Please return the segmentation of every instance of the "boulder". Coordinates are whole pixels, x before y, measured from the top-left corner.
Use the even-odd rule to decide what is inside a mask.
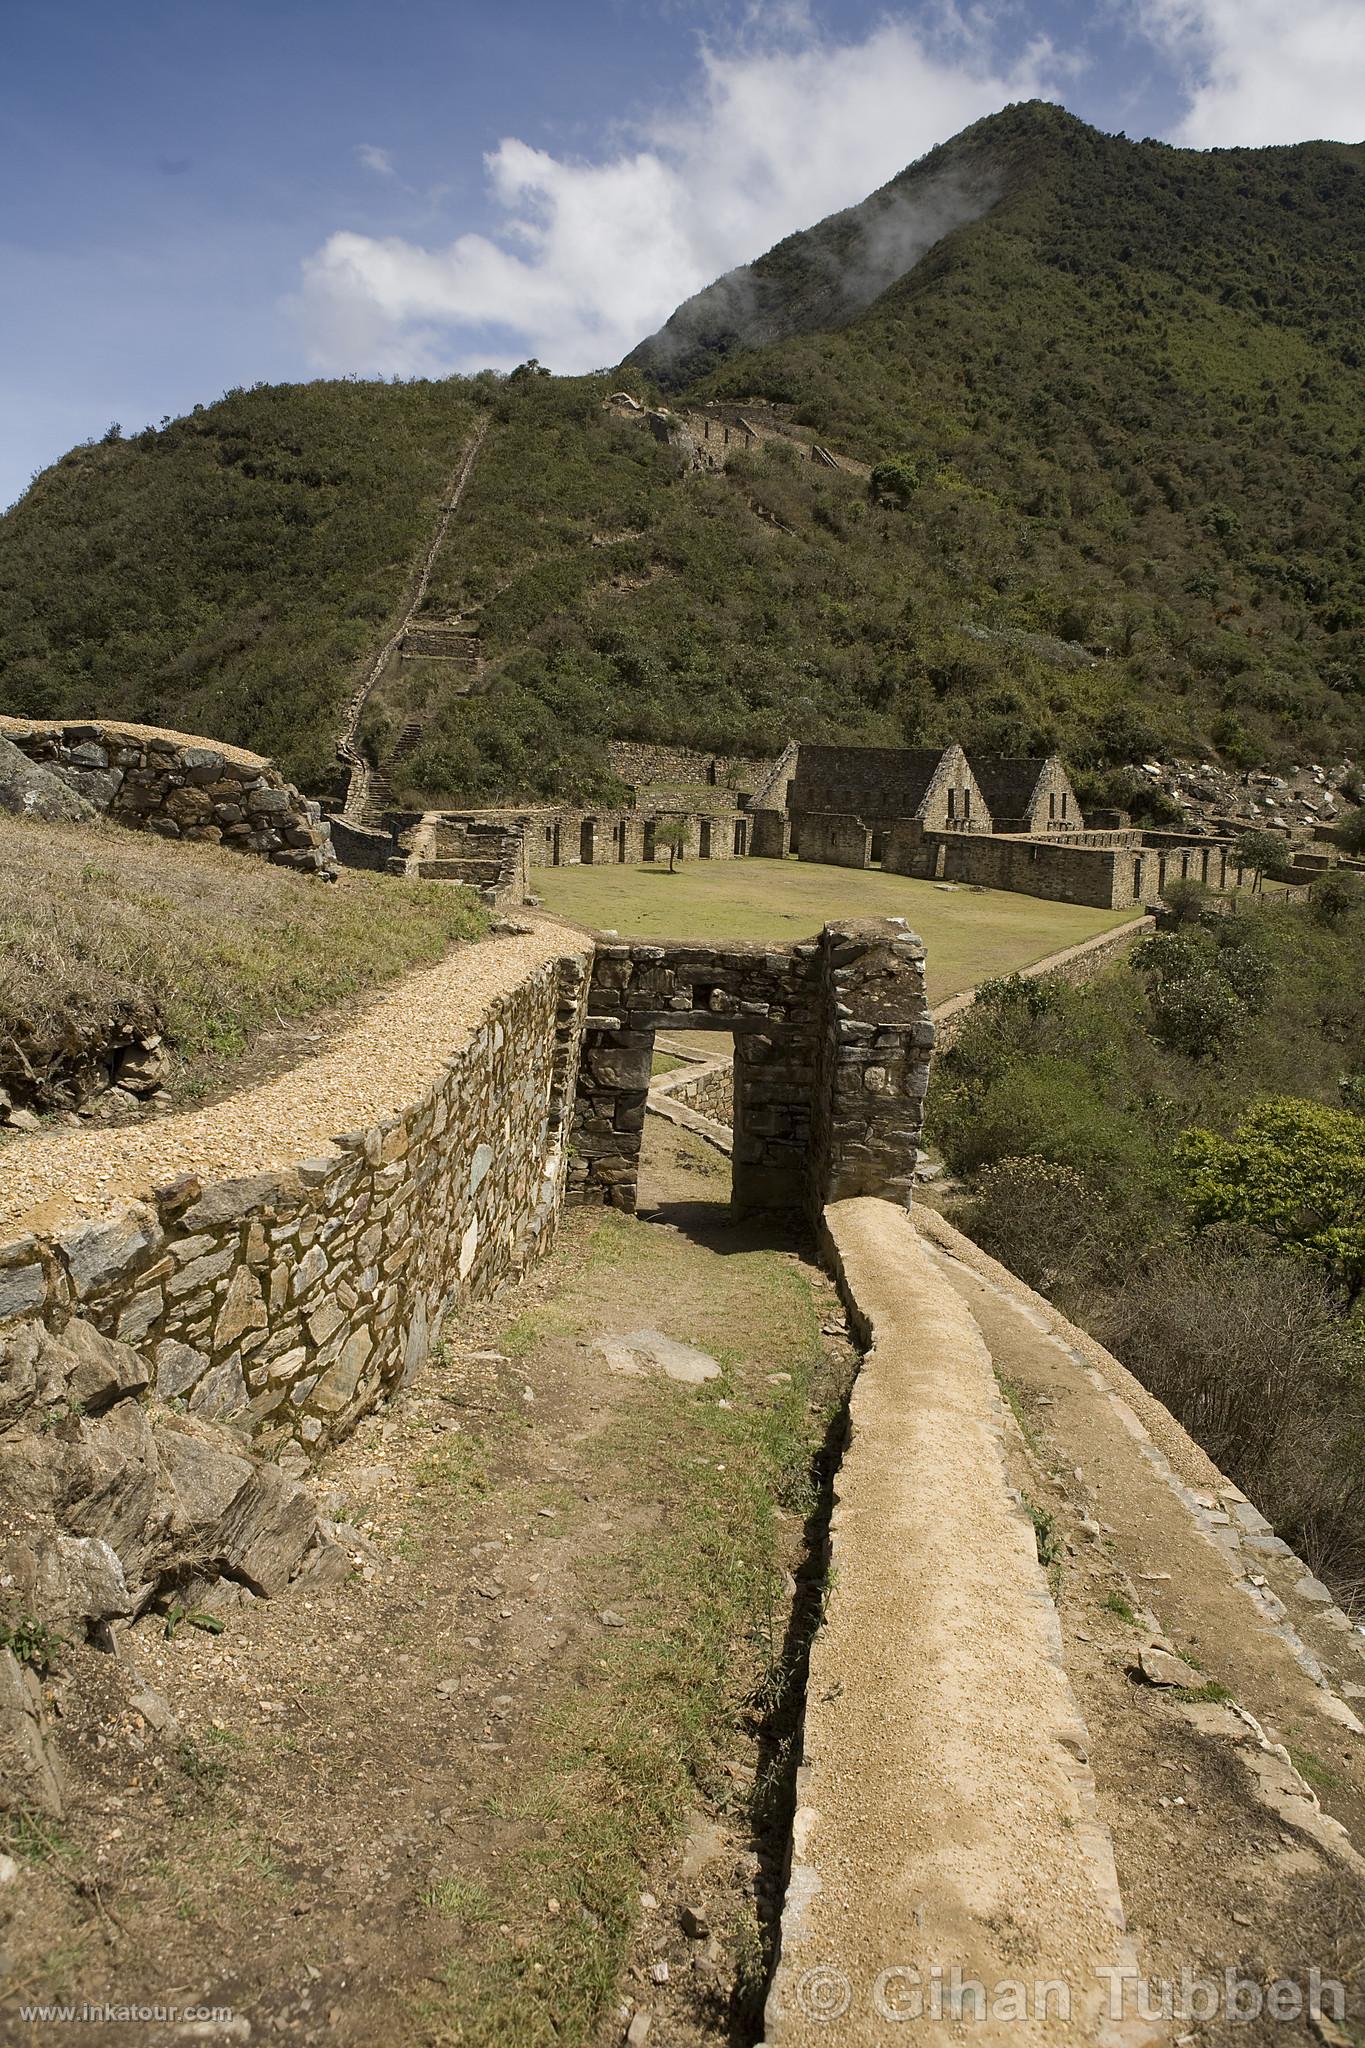
[[[129,1345],[112,1340],[83,1319],[73,1318],[63,1331],[60,1340],[48,1338],[46,1347],[55,1368],[60,1366],[64,1372],[67,1399],[89,1414],[98,1414],[122,1396],[143,1391],[151,1382],[150,1368]]]
[[[34,1809],[59,1819],[64,1811],[64,1791],[61,1770],[48,1743],[43,1723],[41,1690],[33,1673],[17,1661],[9,1648],[0,1648],[0,1806],[11,1810]]]
[[[34,1608],[46,1620],[70,1631],[87,1631],[108,1619],[130,1615],[135,1605],[119,1556],[102,1538],[57,1534],[38,1549],[31,1601]]]
[[[32,761],[10,741],[0,736],[0,811],[34,818],[47,823],[84,822],[97,816],[96,807],[51,770]]]
[[[222,1518],[212,1539],[221,1568],[246,1581],[252,1589],[270,1598],[284,1590],[320,1531],[317,1503],[308,1487],[287,1477],[276,1465],[255,1466],[248,1482]]]

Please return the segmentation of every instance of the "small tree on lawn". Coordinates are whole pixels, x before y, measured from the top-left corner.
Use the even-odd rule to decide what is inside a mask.
[[[684,851],[687,841],[687,822],[681,818],[660,819],[655,832],[655,845],[667,848],[669,855],[669,873],[675,872],[679,855]]]
[[[1239,868],[1252,870],[1256,878],[1255,887],[1258,892],[1267,873],[1273,878],[1282,876],[1289,865],[1290,855],[1285,842],[1276,834],[1265,830],[1253,829],[1242,834],[1235,843],[1232,856]]]

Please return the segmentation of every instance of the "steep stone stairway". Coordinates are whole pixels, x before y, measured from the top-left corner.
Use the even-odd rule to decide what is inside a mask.
[[[434,565],[462,499],[488,430],[487,417],[478,421],[443,502],[429,542],[407,594],[401,616],[384,641],[347,706],[337,744],[337,754],[350,771],[347,795],[341,814],[344,823],[358,827],[371,823],[392,799],[386,781],[365,759],[357,741],[361,719],[372,691],[392,659],[400,654],[417,612],[426,594]]]

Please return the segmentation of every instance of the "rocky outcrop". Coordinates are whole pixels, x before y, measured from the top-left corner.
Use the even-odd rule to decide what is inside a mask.
[[[331,877],[337,864],[320,807],[283,780],[267,760],[243,750],[174,733],[114,722],[64,723],[0,718],[0,739],[37,769],[88,807],[76,816],[100,813],[122,824],[172,838],[222,845],[262,856],[275,864]]]
[[[188,1607],[211,1607],[223,1597],[277,1595],[309,1561],[322,1562],[333,1537],[309,1488],[253,1458],[242,1436],[231,1427],[154,1393],[157,1364],[144,1352],[110,1338],[82,1318],[73,1318],[58,1337],[34,1319],[11,1325],[0,1338],[0,1578],[8,1607],[74,1639],[99,1639],[111,1624],[173,1599]]]
[[[124,1110],[138,1110],[159,1092],[170,1066],[162,1044],[160,1013],[147,997],[133,994],[99,1016],[68,1012],[44,1030],[32,1027],[0,1035],[0,1127],[35,1129],[38,1115],[56,1110],[104,1120]]]
[[[57,774],[34,761],[10,740],[0,735],[0,811],[45,822],[82,822],[96,816],[96,807]]]
[[[329,1521],[313,1489],[254,1456],[239,1432],[152,1391],[156,1366],[145,1352],[111,1339],[84,1318],[72,1318],[58,1337],[34,1319],[11,1323],[0,1335],[0,1807],[60,1817],[66,1794],[39,1672],[78,1644],[114,1649],[114,1629],[152,1609],[214,1627],[217,1613],[282,1593],[296,1579],[333,1584],[346,1574],[354,1532]]]

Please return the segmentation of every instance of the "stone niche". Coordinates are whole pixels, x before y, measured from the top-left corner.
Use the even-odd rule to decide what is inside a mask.
[[[777,946],[626,942],[599,944],[594,958],[571,1138],[570,1198],[635,1210],[641,1143],[656,1031],[712,1029],[733,1034],[735,1048],[733,1198],[736,1210],[797,1209],[817,1217],[825,1203],[858,1193],[909,1203],[934,1034],[924,993],[924,945],[899,919],[831,924],[809,942]]]

